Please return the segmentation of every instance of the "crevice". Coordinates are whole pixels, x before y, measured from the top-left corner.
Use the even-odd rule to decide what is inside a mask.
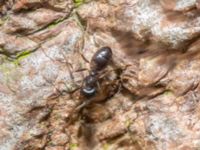
[[[0,51],[0,55],[3,55],[7,57],[7,60],[12,62],[20,58],[21,57],[26,56],[24,55],[28,55],[34,52],[39,48],[41,47],[39,46],[35,48],[34,49],[29,51],[23,50],[20,52],[10,53],[7,51],[6,50]]]
[[[66,17],[60,18],[59,19],[52,21],[54,22],[51,22],[44,26],[40,28],[39,29],[32,32],[26,33],[22,33],[26,31],[25,29],[25,31],[23,30],[19,32],[16,32],[20,34],[17,36],[21,37],[24,37],[32,35],[37,33],[50,27],[51,26],[55,26],[64,21],[68,18],[68,16],[64,16]]]

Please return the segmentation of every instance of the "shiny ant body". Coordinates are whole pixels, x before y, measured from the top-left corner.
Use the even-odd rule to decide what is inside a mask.
[[[103,70],[109,63],[111,60],[112,56],[112,52],[111,48],[107,47],[102,47],[96,52],[92,58],[91,63],[91,67],[90,74],[88,76],[87,75],[83,81],[83,86],[81,88],[81,94],[85,96],[87,98],[89,98],[95,95],[97,91],[98,83],[99,72]]]

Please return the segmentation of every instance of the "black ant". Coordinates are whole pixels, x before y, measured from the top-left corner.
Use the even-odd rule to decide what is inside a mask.
[[[112,95],[112,93],[118,88],[114,86],[113,86],[111,90],[113,92],[108,92],[110,91],[105,89],[105,93],[101,91],[102,92],[104,96],[99,97],[101,98],[93,97],[98,93],[99,93],[98,89],[101,89],[99,83],[102,78],[102,76],[106,76],[105,75],[103,71],[108,65],[111,61],[112,63],[112,56],[113,54],[111,48],[107,46],[103,47],[102,47],[96,51],[96,52],[93,56],[90,62],[81,54],[81,55],[86,62],[90,63],[90,66],[89,75],[88,75],[83,79],[82,84],[80,87],[77,85],[76,84],[77,88],[76,88],[70,92],[72,97],[75,96],[79,99],[83,99],[83,102],[77,106],[76,111],[79,111],[84,107],[94,100],[97,101],[101,101],[104,99],[105,99],[106,94]],[[74,79],[73,74],[72,76],[71,70],[69,70],[72,80]],[[62,92],[58,90],[59,94],[59,95],[56,95],[56,97],[62,94]],[[80,69],[82,70],[77,70],[77,72],[84,70],[86,69]],[[63,57],[67,60],[67,59],[63,53]],[[79,94],[78,98],[77,96],[77,89]],[[67,61],[67,66],[70,65]],[[116,69],[118,71],[122,69]],[[108,88],[108,85],[105,86]],[[67,68],[69,69],[71,66]]]
[[[81,94],[82,94],[87,98],[89,98],[95,95],[97,91],[97,85],[99,72],[105,68],[108,64],[110,61],[112,57],[112,52],[111,48],[107,47],[102,47],[96,52],[92,58],[91,63],[91,68],[90,73],[83,81],[83,85],[81,89]]]
[[[76,108],[76,110],[80,110],[81,109],[92,101],[92,98],[96,95],[98,87],[99,87],[98,84],[101,73],[101,71],[107,67],[112,58],[112,51],[110,47],[103,47],[99,49],[93,56],[90,63],[90,71],[89,75],[84,78],[83,81],[82,87],[80,89],[80,94],[84,97],[82,98],[88,99],[85,101]]]

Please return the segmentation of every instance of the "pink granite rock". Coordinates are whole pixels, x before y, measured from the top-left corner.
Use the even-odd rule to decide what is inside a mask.
[[[1,16],[0,21],[0,125],[0,150],[76,150],[140,150],[144,149],[157,150],[196,150],[200,148],[199,115],[200,107],[199,103],[200,93],[200,85],[199,56],[200,42],[199,37],[200,33],[199,0],[159,0],[139,0],[77,1],[67,0],[63,1],[53,0],[27,0],[9,1],[1,0],[0,5]],[[96,95],[90,99],[91,102],[80,110],[76,109],[83,103],[90,102],[80,92],[83,81],[90,71],[90,61],[96,51],[102,46],[109,46],[112,50],[112,60],[109,64],[100,74],[98,78],[98,86]]]

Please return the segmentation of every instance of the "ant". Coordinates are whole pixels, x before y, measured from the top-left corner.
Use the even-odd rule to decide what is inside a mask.
[[[82,112],[84,108],[93,102],[101,101],[108,97],[109,96],[113,95],[113,91],[114,93],[118,88],[115,83],[116,83],[116,80],[113,80],[111,84],[103,84],[103,91],[102,89],[99,93],[98,89],[101,89],[99,83],[103,76],[104,77],[107,72],[103,72],[106,67],[112,62],[112,56],[113,54],[111,48],[107,46],[103,47],[102,47],[96,51],[96,52],[92,57],[90,62],[82,55],[81,55],[85,61],[89,62],[90,64],[89,75],[88,75],[83,79],[82,84],[80,87],[78,87],[70,92],[73,99],[73,96],[77,98],[83,102],[80,102],[79,100],[79,104],[73,109],[74,113],[72,113],[76,116],[71,115],[69,123],[70,125],[78,115],[79,116]],[[67,59],[63,53],[63,57],[64,57],[66,61]],[[73,76],[71,73],[72,78],[73,80]],[[61,94],[63,93],[58,90]],[[79,72],[79,70],[76,71]],[[99,94],[98,96],[96,95]]]
[[[91,98],[90,97],[95,95],[97,91],[97,85],[99,72],[105,68],[108,64],[110,61],[112,57],[112,51],[110,47],[102,47],[96,52],[92,58],[91,63],[91,70],[89,75],[85,77],[85,79],[83,81],[83,85],[81,89],[81,93],[87,98]]]
[[[80,90],[80,94],[86,98],[86,99],[90,99],[96,95],[98,87],[98,82],[100,74],[101,76],[101,71],[106,68],[110,61],[111,61],[112,57],[112,52],[111,48],[106,46],[99,49],[93,56],[90,63],[90,71],[89,75],[84,78],[83,80],[83,84]],[[77,107],[77,110],[79,110],[85,106],[92,101],[86,100],[88,101],[81,104],[81,105]]]

